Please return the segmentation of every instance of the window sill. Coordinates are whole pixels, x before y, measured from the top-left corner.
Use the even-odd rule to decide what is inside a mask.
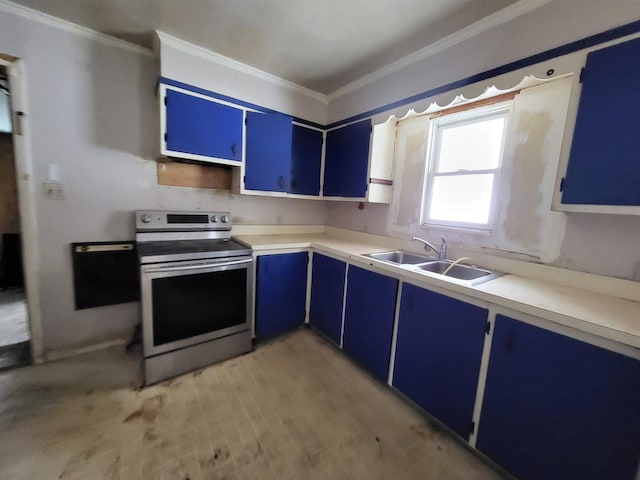
[[[496,231],[494,227],[489,226],[485,227],[487,228],[470,226],[458,225],[450,225],[435,223],[421,223],[420,226],[421,229],[430,230],[436,229],[441,230],[451,231],[461,233],[487,235],[487,236],[492,234]]]

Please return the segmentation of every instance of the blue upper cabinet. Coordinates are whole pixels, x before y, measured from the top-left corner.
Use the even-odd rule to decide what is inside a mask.
[[[603,479],[632,480],[636,478],[640,457],[640,361],[632,358],[499,315],[496,320],[476,447],[521,480],[560,480],[573,479],[590,480]]]
[[[328,196],[364,198],[366,194],[368,179],[369,154],[372,126],[370,119],[328,131],[326,138],[325,167],[324,174],[323,196]]]
[[[162,153],[169,156],[227,164],[239,164],[242,160],[243,117],[243,110],[219,103],[211,99],[198,95],[175,90],[170,87],[164,87],[165,133],[163,144]]]
[[[388,374],[393,331],[398,280],[354,266],[350,266],[348,271],[343,340],[343,347],[345,351],[377,377],[386,382]]]
[[[562,186],[562,204],[640,206],[640,188],[638,182],[640,173],[640,38],[590,53],[582,77],[582,89],[568,167]]]
[[[291,117],[279,114],[267,114],[255,112],[247,112],[246,119],[246,147],[245,170],[245,189],[278,192],[288,192],[290,188],[291,174],[292,128],[292,121]]]
[[[312,264],[312,279],[310,309],[310,324],[319,330],[339,346],[341,342],[342,320],[346,266],[345,262],[314,252]]]
[[[264,255],[257,257],[255,337],[262,338],[271,336],[285,332],[303,324],[306,316],[306,304],[308,252],[286,254]]]
[[[293,125],[291,156],[291,179],[289,192],[295,194],[318,196],[320,193],[320,182],[322,155],[323,137],[323,132],[321,131],[297,125]]]
[[[394,386],[466,440],[470,435],[472,419],[488,316],[487,309],[476,306],[405,283],[402,290],[399,318],[393,380]]]

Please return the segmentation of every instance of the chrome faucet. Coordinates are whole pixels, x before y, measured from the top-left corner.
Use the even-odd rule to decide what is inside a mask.
[[[424,244],[424,248],[428,251],[430,249],[434,251],[438,256],[439,259],[444,260],[446,259],[447,251],[447,246],[445,238],[441,236],[441,244],[439,250],[434,245],[427,241],[418,237],[413,237],[411,241],[418,241]]]

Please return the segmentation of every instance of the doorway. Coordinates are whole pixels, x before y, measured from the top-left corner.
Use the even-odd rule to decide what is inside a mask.
[[[26,292],[23,272],[22,239],[18,190],[16,170],[16,156],[14,147],[11,102],[11,93],[8,68],[0,63],[0,370],[30,364],[30,334]]]

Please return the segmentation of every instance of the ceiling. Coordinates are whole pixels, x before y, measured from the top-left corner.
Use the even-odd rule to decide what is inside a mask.
[[[472,24],[518,1],[514,0],[12,0],[17,3],[149,48],[152,44],[152,32],[157,29],[182,39],[321,93],[327,94]]]

